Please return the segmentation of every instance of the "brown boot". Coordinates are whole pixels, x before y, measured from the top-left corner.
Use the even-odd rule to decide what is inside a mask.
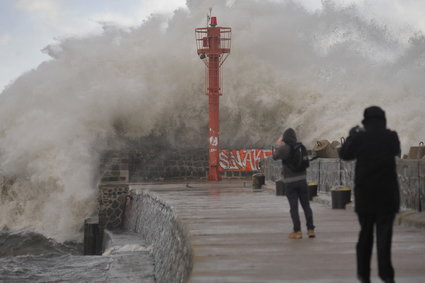
[[[300,231],[297,231],[290,233],[288,236],[289,239],[301,239],[302,237],[302,232]]]
[[[315,236],[315,231],[313,230],[308,230],[307,234],[309,238],[315,238],[316,234]]]

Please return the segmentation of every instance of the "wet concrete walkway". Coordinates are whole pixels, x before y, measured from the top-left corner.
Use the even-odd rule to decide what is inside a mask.
[[[259,282],[356,282],[355,259],[355,246],[359,229],[356,216],[351,210],[334,210],[323,204],[316,202],[311,203],[314,214],[317,237],[311,240],[305,236],[300,240],[289,240],[286,235],[291,232],[292,226],[286,197],[276,196],[273,190],[264,190],[260,192],[253,192],[248,181],[235,183],[175,185],[155,185],[143,187],[152,191],[173,207],[179,217],[188,228],[194,252],[194,265],[190,282]],[[395,225],[393,244],[393,263],[396,270],[396,282],[425,282],[425,231]],[[377,276],[376,259],[374,254],[372,269],[372,282],[381,282]],[[305,233],[305,216],[301,213],[302,226]]]

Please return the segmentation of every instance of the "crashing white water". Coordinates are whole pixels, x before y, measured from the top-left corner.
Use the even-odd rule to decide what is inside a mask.
[[[187,8],[176,10],[171,18],[161,15],[153,15],[140,26],[125,30],[108,26],[101,35],[84,38],[69,38],[44,50],[53,58],[24,74],[0,94],[0,175],[17,179],[13,186],[3,186],[0,209],[0,228],[38,232],[60,241],[81,239],[81,226],[84,219],[96,210],[96,182],[99,156],[117,136],[137,138],[152,135],[163,136],[171,145],[178,146],[183,141],[194,148],[206,144],[207,98],[204,94],[204,66],[196,53],[194,28],[206,26],[206,14],[211,5],[219,25],[232,27],[232,48],[230,56],[223,66],[223,94],[220,105],[221,133],[220,140],[222,147],[240,148],[249,145],[271,145],[286,127],[294,127],[304,142],[310,146],[318,139],[334,140],[346,135],[349,129],[361,121],[363,109],[371,105],[379,105],[386,111],[389,127],[398,131],[404,152],[425,139],[425,36],[419,33],[412,34],[408,41],[384,27],[363,18],[354,7],[340,8],[327,1],[321,10],[310,12],[293,2],[259,1],[192,1],[187,2]]]

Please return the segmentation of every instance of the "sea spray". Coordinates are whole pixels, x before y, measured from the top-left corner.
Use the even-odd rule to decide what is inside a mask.
[[[137,139],[157,136],[171,148],[207,147],[207,98],[204,92],[204,65],[195,52],[194,28],[205,26],[206,14],[211,6],[220,26],[232,26],[232,51],[223,68],[223,85],[220,109],[221,131],[220,142],[222,148],[271,145],[286,127],[294,127],[305,144],[311,145],[318,139],[337,139],[346,135],[350,127],[360,123],[363,109],[373,104],[381,106],[387,113],[389,127],[399,132],[404,152],[411,146],[425,139],[425,120],[422,113],[425,103],[425,37],[420,33],[412,34],[408,43],[396,37],[384,27],[364,19],[353,6],[340,8],[328,1],[324,2],[323,8],[313,13],[290,1],[188,1],[186,9],[178,9],[171,18],[154,14],[140,26],[125,30],[108,26],[101,35],[84,38],[69,38],[56,45],[46,47],[44,51],[53,57],[32,71],[24,74],[4,90],[0,97],[0,173],[10,181],[1,187],[0,226],[37,232],[60,241],[81,239],[80,229],[84,219],[96,211],[96,189],[99,159],[102,153],[122,137]]]

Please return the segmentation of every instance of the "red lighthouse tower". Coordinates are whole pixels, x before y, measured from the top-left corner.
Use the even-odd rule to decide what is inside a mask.
[[[203,28],[196,28],[195,30],[197,49],[197,53],[206,65],[206,94],[209,98],[209,166],[208,181],[221,181],[221,176],[219,170],[219,98],[222,94],[221,89],[220,68],[230,52],[231,38],[231,28],[227,27],[221,27],[217,26],[217,17],[210,17],[210,26]]]

